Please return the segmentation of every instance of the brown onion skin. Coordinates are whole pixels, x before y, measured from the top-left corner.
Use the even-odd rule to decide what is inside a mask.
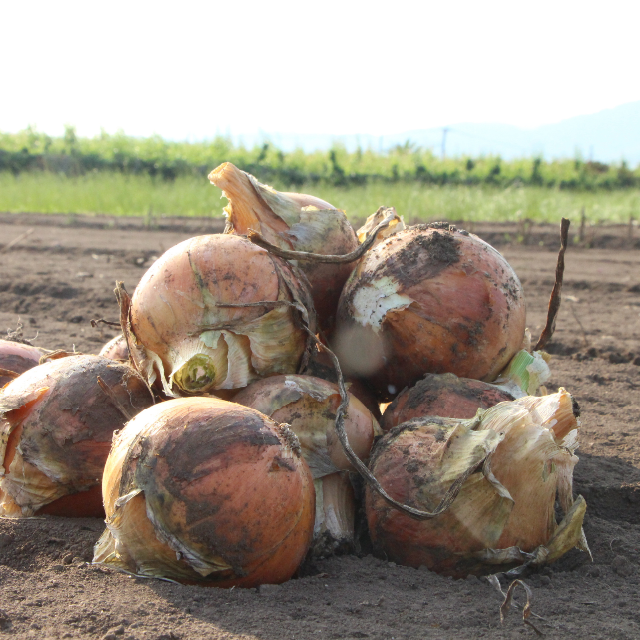
[[[136,288],[131,300],[131,330],[137,341],[161,359],[167,375],[171,370],[170,355],[188,338],[203,332],[202,320],[204,296],[211,297],[219,304],[239,304],[283,300],[291,303],[292,297],[286,288],[295,287],[301,297],[309,296],[307,287],[298,280],[289,264],[239,236],[217,234],[191,238],[171,248],[157,260],[145,274]],[[289,311],[291,330],[284,357],[264,372],[258,371],[254,376],[297,371],[306,347],[307,334],[295,324],[293,311]],[[271,309],[257,306],[244,308],[217,308],[223,324],[233,327],[234,323],[258,320]],[[250,339],[240,334],[239,339],[250,349]],[[310,328],[315,330],[315,316],[310,312]],[[178,394],[188,392],[174,384],[174,389]],[[216,392],[215,386],[197,392]]]
[[[525,305],[522,287],[514,271],[497,251],[476,236],[444,226],[417,225],[393,235],[372,249],[359,263],[345,286],[339,304],[335,345],[346,373],[354,373],[368,380],[376,390],[380,400],[391,400],[405,387],[412,385],[426,373],[453,373],[460,377],[492,381],[521,346],[525,328]],[[380,311],[391,294],[399,296],[410,306],[392,308],[384,314]],[[389,288],[384,297],[370,296],[368,292],[377,292],[381,282],[388,282]],[[368,306],[362,306],[363,293],[367,293]],[[375,312],[384,316],[377,322]]]
[[[36,347],[16,342],[4,340],[0,340],[0,368],[20,374],[38,365],[41,358],[45,353]],[[14,378],[0,374],[0,389]]]
[[[124,335],[120,334],[112,339],[103,346],[98,355],[117,361],[129,362],[129,349]]]
[[[291,578],[306,555],[313,535],[315,492],[309,468],[299,455],[285,457],[285,440],[277,424],[257,411],[213,398],[180,398],[157,405],[137,417],[138,422],[147,425],[139,431],[145,446],[141,453],[119,451],[117,439],[104,473],[103,494],[107,519],[113,515],[118,497],[129,491],[132,482],[144,491],[124,505],[130,510],[120,537],[126,546],[140,544],[143,554],[176,561],[176,552],[159,539],[147,513],[150,508],[156,520],[180,540],[225,560],[234,569],[203,577],[192,570],[185,560],[178,561],[189,578],[178,578],[183,582],[220,587],[254,587],[265,583],[278,584]],[[128,437],[124,429],[120,436]]]
[[[328,333],[333,329],[338,302],[345,283],[355,267],[355,262],[342,264],[303,262],[298,263],[300,268],[308,278],[314,303],[321,324]],[[348,223],[336,230],[327,237],[321,251],[316,247],[304,247],[295,242],[290,243],[293,250],[304,250],[324,254],[343,255],[356,250],[359,244],[355,231]],[[313,206],[319,209],[336,209],[333,205],[313,196],[295,193],[285,193],[302,207]]]
[[[460,503],[460,495],[448,510],[433,519],[418,521],[392,507],[376,492],[366,488],[366,511],[370,534],[375,548],[390,560],[403,565],[418,568],[423,565],[440,574],[461,578],[471,573],[475,573],[473,563],[459,557],[486,549],[486,540],[474,530],[474,522],[468,527],[456,517],[456,508]],[[433,416],[428,424],[416,427],[418,421],[403,424],[386,434],[377,444],[373,451],[370,463],[370,469],[391,497],[405,504],[422,509],[434,509],[443,495],[430,496],[430,503],[426,503],[419,491],[437,467],[438,461],[446,444],[438,427],[438,422],[446,424],[444,420]]]
[[[322,444],[327,450],[327,457],[335,467],[332,471],[343,470],[355,470],[346,457],[335,431],[335,415],[341,400],[337,385],[322,379],[309,376],[295,375],[271,377],[254,383],[241,391],[234,397],[234,402],[257,410],[278,422],[288,424],[299,438],[304,457],[306,450],[315,450],[320,446],[313,434],[307,432],[311,423],[316,425],[322,422],[326,440]],[[367,460],[378,428],[378,423],[367,408],[355,397],[351,395],[345,418],[345,429],[351,446],[358,457]],[[288,395],[287,382],[299,385],[302,389],[311,391],[290,402]],[[325,393],[328,397],[320,403],[311,394],[315,392]],[[317,474],[314,470],[314,477],[322,477]],[[309,458],[308,463],[313,466]]]
[[[324,254],[343,255],[354,251],[359,245],[357,234],[343,215],[320,236],[316,233],[296,235],[295,224],[292,228],[272,210],[252,185],[246,173],[227,161],[212,171],[209,178],[214,184],[223,190],[228,199],[229,225],[226,233],[246,235],[250,229],[261,232],[268,241],[282,248]],[[321,326],[328,332],[333,328],[338,301],[344,284],[353,270],[355,263],[336,264],[299,261],[298,266],[308,279],[316,312]],[[321,210],[339,211],[333,205],[312,195],[288,192],[280,193],[292,200],[301,208],[311,206]]]
[[[39,478],[55,495],[53,500],[46,500],[44,504],[22,505],[36,512],[67,516],[99,516],[104,513],[95,487],[100,487],[103,468],[109,452],[114,431],[123,427],[127,420],[96,382],[98,376],[109,386],[122,405],[132,415],[154,403],[145,382],[130,367],[99,356],[79,355],[52,361],[31,369],[6,386],[0,396],[0,427],[7,436],[6,449],[1,452],[5,474],[0,483],[0,497],[6,481],[28,487]],[[12,465],[15,459],[18,445],[22,453],[16,462],[29,472],[26,479]],[[53,468],[58,478],[52,479],[39,470],[44,464]]]
[[[514,400],[512,395],[487,383],[467,378],[459,378],[452,374],[427,374],[410,389],[404,389],[384,412],[380,425],[385,433],[392,428],[417,417],[436,416],[467,419],[474,417],[478,409],[485,409],[501,402]]]

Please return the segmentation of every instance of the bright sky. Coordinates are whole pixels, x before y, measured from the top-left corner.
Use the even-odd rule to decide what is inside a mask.
[[[0,131],[16,131],[32,124],[51,134],[60,134],[65,123],[74,124],[82,136],[121,129],[132,135],[158,134],[175,139],[213,137],[216,133],[387,134],[463,122],[497,122],[531,127],[597,111],[640,99],[638,35],[640,3],[629,0],[590,1],[540,0],[533,2],[461,0],[449,2],[359,1],[344,0],[332,2],[220,0],[171,2],[13,1],[0,1]]]

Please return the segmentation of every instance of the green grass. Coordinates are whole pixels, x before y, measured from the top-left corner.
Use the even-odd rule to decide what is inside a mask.
[[[583,206],[590,222],[628,223],[630,216],[640,220],[640,193],[638,189],[574,191],[528,186],[501,188],[495,187],[450,185],[438,186],[415,183],[391,183],[373,182],[363,186],[338,187],[322,183],[295,189],[316,195],[345,210],[351,219],[360,220],[372,213],[381,205],[392,206],[408,220],[495,221],[514,221],[527,218],[537,222],[557,222],[562,217],[577,218]],[[72,177],[43,172],[29,172],[16,175],[0,171],[0,211],[16,213],[22,212],[127,215],[144,215],[219,216],[226,201],[220,199],[221,192],[204,178],[181,176],[172,181],[108,172]],[[285,184],[273,184],[277,189],[290,190]]]

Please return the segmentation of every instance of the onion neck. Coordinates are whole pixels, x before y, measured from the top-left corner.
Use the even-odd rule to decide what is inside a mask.
[[[229,223],[236,234],[244,235],[251,229],[258,231],[267,237],[269,241],[273,242],[271,234],[266,234],[267,230],[277,233],[288,230],[286,223],[273,212],[256,191],[247,174],[229,162],[225,162],[208,175],[210,182],[222,190],[229,203],[225,210],[228,216]]]

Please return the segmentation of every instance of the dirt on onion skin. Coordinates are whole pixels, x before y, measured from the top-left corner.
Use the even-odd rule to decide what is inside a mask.
[[[197,638],[278,640],[282,638],[361,638],[384,639],[536,637],[532,630],[523,626],[519,613],[513,609],[502,627],[499,618],[500,596],[490,585],[477,579],[449,580],[423,570],[390,565],[384,559],[349,555],[316,561],[307,575],[280,586],[266,585],[257,590],[220,590],[135,578],[86,564],[104,525],[99,519],[44,518],[0,521],[0,636],[7,637],[164,640]],[[533,591],[532,610],[546,620],[532,620],[547,638],[637,638],[640,634],[640,251],[625,249],[622,237],[614,249],[578,249],[571,243],[566,255],[564,298],[551,344],[553,377],[547,389],[567,388],[580,403],[582,424],[574,491],[588,500],[585,530],[594,558],[593,564],[575,550],[550,567],[525,579]],[[194,233],[195,226],[185,223],[152,232],[132,223],[129,229],[100,229],[89,219],[70,229],[65,218],[31,218],[24,224],[0,224],[0,244],[6,244],[32,226],[36,231],[10,251],[0,255],[0,329],[15,328],[21,318],[26,338],[37,335],[34,345],[96,353],[118,331],[111,328],[92,329],[90,318],[119,319],[112,287],[119,278],[131,292],[153,257]],[[543,327],[553,279],[558,242],[546,227],[538,238],[534,227],[525,246],[499,246],[522,281],[527,299],[528,323],[535,340]],[[489,240],[504,238],[501,225],[472,229]],[[219,230],[215,225],[195,230],[195,234]]]

